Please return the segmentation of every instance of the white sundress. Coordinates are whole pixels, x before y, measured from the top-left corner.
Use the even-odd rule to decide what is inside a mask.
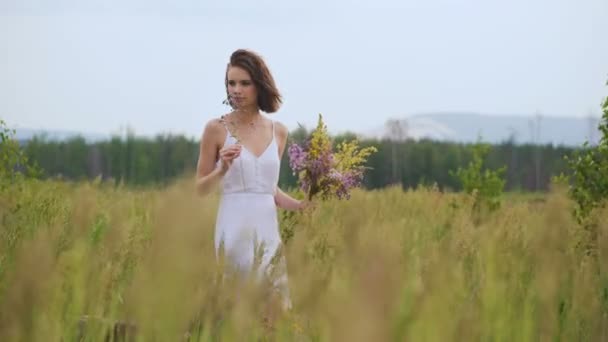
[[[240,272],[250,272],[255,268],[257,272],[258,278],[274,273],[272,285],[281,295],[284,308],[289,309],[291,305],[288,288],[285,261],[283,256],[278,256],[278,262],[271,262],[282,244],[279,230],[277,210],[274,198],[278,184],[280,164],[279,150],[275,135],[274,122],[272,122],[272,139],[261,155],[257,156],[243,146],[239,157],[235,159],[222,180],[222,193],[216,220],[215,235],[215,243],[216,257],[222,251],[228,262]],[[224,143],[224,147],[238,142],[227,128],[227,135]],[[256,249],[258,254],[256,259]]]

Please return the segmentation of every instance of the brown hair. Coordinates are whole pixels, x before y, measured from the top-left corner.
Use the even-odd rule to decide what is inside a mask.
[[[230,67],[239,67],[247,71],[252,79],[257,91],[257,100],[259,109],[267,113],[273,113],[278,110],[282,102],[282,98],[276,86],[273,78],[268,68],[262,58],[257,54],[251,51],[243,49],[240,49],[233,52],[226,70],[225,83],[227,95],[228,95],[228,71]]]

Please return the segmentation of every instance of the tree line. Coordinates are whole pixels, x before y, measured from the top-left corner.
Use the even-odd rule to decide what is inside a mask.
[[[181,175],[194,173],[199,153],[199,141],[179,135],[159,135],[154,138],[144,138],[129,134],[123,137],[115,136],[108,140],[88,143],[82,136],[60,141],[47,140],[42,137],[35,137],[22,145],[25,155],[42,169],[45,177],[75,180],[92,179],[97,177],[134,186],[164,185]],[[459,191],[461,185],[451,172],[468,164],[472,159],[472,144],[426,140],[400,140],[387,138],[359,140],[360,146],[376,146],[379,151],[370,157],[364,184],[369,190],[399,184],[405,188],[436,184],[443,189]],[[552,176],[569,172],[564,157],[572,154],[576,149],[562,146],[523,144],[515,144],[512,140],[492,145],[483,166],[493,170],[505,166],[505,190],[542,191],[547,189]],[[288,157],[286,152],[283,157],[279,184],[286,188],[295,187],[296,179],[289,168]],[[290,141],[302,141],[308,134],[305,128],[301,127],[290,133]],[[334,142],[355,138],[354,134],[343,134],[334,137]]]

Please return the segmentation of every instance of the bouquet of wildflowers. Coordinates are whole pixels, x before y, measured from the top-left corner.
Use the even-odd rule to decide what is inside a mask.
[[[339,199],[350,198],[350,189],[361,185],[365,169],[364,165],[368,156],[377,151],[375,147],[368,147],[360,149],[356,140],[340,143],[334,153],[332,146],[332,142],[320,114],[317,126],[303,146],[296,143],[291,144],[288,150],[290,167],[298,178],[299,187],[306,195],[308,200],[312,200],[314,196],[319,195],[325,200],[335,196]]]

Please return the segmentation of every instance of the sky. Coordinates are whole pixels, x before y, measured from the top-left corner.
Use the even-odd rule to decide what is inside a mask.
[[[300,123],[312,128],[321,112],[331,132],[353,131],[360,132],[385,125],[386,120],[436,112],[470,112],[494,115],[590,116],[600,116],[600,101],[608,95],[608,20],[608,0],[423,0],[329,1],[311,0],[306,2],[226,0],[0,0],[0,118],[15,128],[62,130],[107,134],[130,128],[140,135],[171,133],[199,137],[207,121],[228,111],[224,104],[224,71],[230,55],[237,48],[253,49],[264,57],[285,100],[279,112],[271,115],[293,130]]]

